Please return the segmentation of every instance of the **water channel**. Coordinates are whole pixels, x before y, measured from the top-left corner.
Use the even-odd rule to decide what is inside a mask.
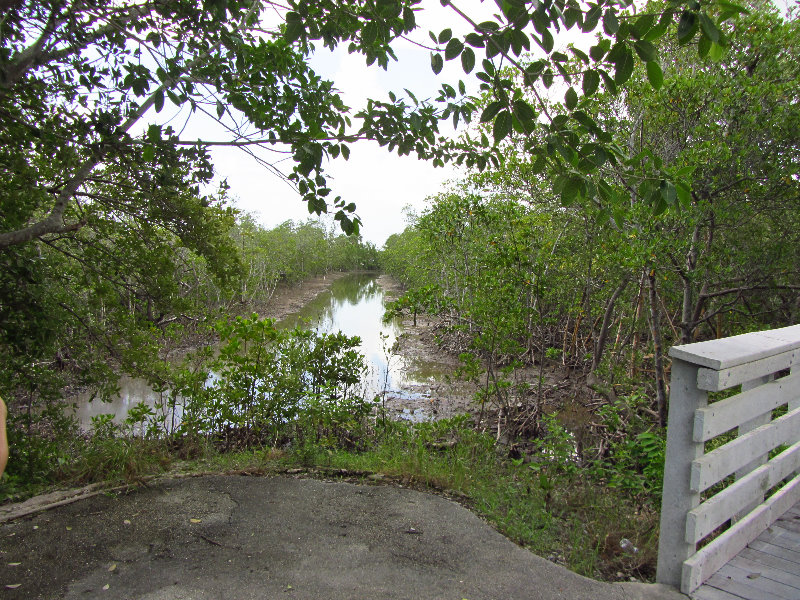
[[[382,393],[395,399],[414,401],[424,394],[420,388],[441,375],[436,366],[417,359],[410,360],[392,352],[392,348],[403,330],[399,320],[384,322],[383,317],[387,303],[383,288],[377,283],[377,276],[370,274],[350,274],[333,282],[330,289],[320,294],[296,313],[290,315],[278,324],[283,327],[299,326],[316,330],[320,333],[342,332],[349,336],[358,336],[361,340],[360,352],[364,355],[367,371],[363,394],[370,398]],[[75,413],[82,428],[87,430],[91,427],[92,417],[102,414],[115,414],[115,422],[122,422],[130,408],[141,402],[153,407],[161,402],[161,395],[150,388],[145,380],[124,377],[119,381],[120,393],[112,402],[103,402],[98,399],[92,400],[88,393],[73,399],[77,407]],[[398,409],[398,417],[413,420],[420,420],[430,417],[420,408]]]

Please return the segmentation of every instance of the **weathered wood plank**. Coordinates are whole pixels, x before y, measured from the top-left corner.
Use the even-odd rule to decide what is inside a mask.
[[[691,594],[691,600],[742,600],[740,596],[709,586],[704,585]]]
[[[686,529],[686,542],[696,543],[705,537],[720,525],[747,506],[754,499],[762,495],[764,490],[770,489],[789,476],[800,468],[800,442],[791,446],[775,457],[768,463],[758,468],[710,498],[687,514]]]
[[[796,521],[792,521],[791,519],[781,519],[776,523],[783,529],[796,533],[800,534],[800,522]]]
[[[748,544],[757,538],[775,521],[790,508],[800,500],[800,476],[797,476],[743,519],[697,552],[683,563],[681,589],[685,593],[691,592],[708,579]]]
[[[800,534],[796,533],[775,525],[772,525],[764,534],[763,540],[775,545],[780,546],[789,550],[797,552],[800,552]]]
[[[723,589],[730,590],[729,585],[733,582],[750,592],[753,598],[766,598],[773,597],[788,600],[796,600],[798,596],[798,589],[780,582],[763,577],[760,573],[734,566],[729,563],[712,576],[707,583]]]
[[[709,586],[704,585],[691,594],[691,600],[741,600],[741,597],[725,591]]]
[[[776,537],[769,539],[767,538],[755,540],[749,544],[749,547],[795,563],[800,564],[800,552],[795,544]]]
[[[697,492],[702,492],[732,473],[742,466],[769,452],[782,444],[793,444],[800,439],[800,407],[765,425],[739,437],[693,461],[691,469],[690,490]]]
[[[800,564],[794,562],[753,548],[754,542],[739,553],[736,558],[746,559],[775,571],[780,571],[796,577],[800,577]]]
[[[760,577],[781,583],[795,589],[794,595],[800,596],[800,574],[786,572],[785,570],[773,568],[754,560],[745,557],[740,553],[729,562],[728,565],[748,572],[751,579],[755,573]],[[796,571],[800,565],[794,565]]]
[[[772,355],[789,351],[800,347],[800,324],[789,327],[766,331],[745,334],[717,340],[713,340],[671,347],[669,356],[704,367],[715,369],[725,369]]]
[[[743,600],[790,600],[784,596],[775,594],[758,588],[745,582],[735,580],[727,576],[722,576],[719,572],[708,580],[705,585],[714,587],[731,593]]]
[[[795,349],[791,351],[769,356],[762,359],[744,363],[730,368],[718,370],[703,368],[698,369],[697,388],[708,391],[722,391],[750,380],[777,372],[800,364],[800,350]]]
[[[704,442],[769,412],[785,404],[800,395],[800,372],[775,380],[720,401],[711,404],[705,408],[701,408],[695,411],[695,418],[694,441],[699,442]]]

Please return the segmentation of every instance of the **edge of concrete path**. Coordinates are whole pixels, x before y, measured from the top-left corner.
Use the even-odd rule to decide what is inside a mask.
[[[327,477],[360,477],[369,476],[371,473],[338,470],[304,469],[287,469],[276,471],[262,471],[242,470],[222,472],[214,471],[191,473],[180,473],[152,476],[130,484],[120,485],[97,483],[80,488],[57,490],[30,498],[22,502],[0,506],[0,523],[8,522],[93,497],[100,494],[121,492],[152,484],[190,478],[200,478],[210,476],[240,476],[279,477],[321,479]],[[619,590],[625,600],[685,600],[689,598],[673,587],[665,584],[632,582],[616,582],[611,584]],[[356,485],[392,485],[396,483],[392,478],[382,476],[375,479],[373,474],[373,478],[363,483],[347,482]],[[452,501],[458,501],[445,493],[436,494],[428,490],[415,490],[425,493],[443,496]]]

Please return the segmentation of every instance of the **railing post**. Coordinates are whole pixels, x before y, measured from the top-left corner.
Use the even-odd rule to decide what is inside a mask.
[[[703,455],[704,443],[695,443],[693,434],[695,410],[707,406],[707,392],[697,388],[698,365],[674,357],[671,369],[670,402],[667,429],[667,442],[663,483],[657,574],[656,581],[680,588],[683,562],[695,553],[695,544],[686,542],[686,514],[700,504],[700,494],[689,490],[691,462]]]

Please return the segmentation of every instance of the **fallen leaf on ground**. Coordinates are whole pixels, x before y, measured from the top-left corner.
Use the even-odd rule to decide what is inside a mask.
[[[7,564],[9,565],[7,566],[18,566],[22,563],[18,562],[12,562]]]
[[[201,523],[202,521],[201,519],[191,518],[190,521],[192,523]]]
[[[15,589],[21,586],[21,584],[7,584],[5,587],[8,589]]]
[[[126,520],[123,521],[123,524],[126,525],[131,525],[131,521],[126,519]]]
[[[117,565],[118,564],[114,563],[108,568],[109,573],[110,572],[114,571],[117,567]]]
[[[110,585],[109,584],[105,584],[102,589],[105,590],[106,590],[110,589]]]

